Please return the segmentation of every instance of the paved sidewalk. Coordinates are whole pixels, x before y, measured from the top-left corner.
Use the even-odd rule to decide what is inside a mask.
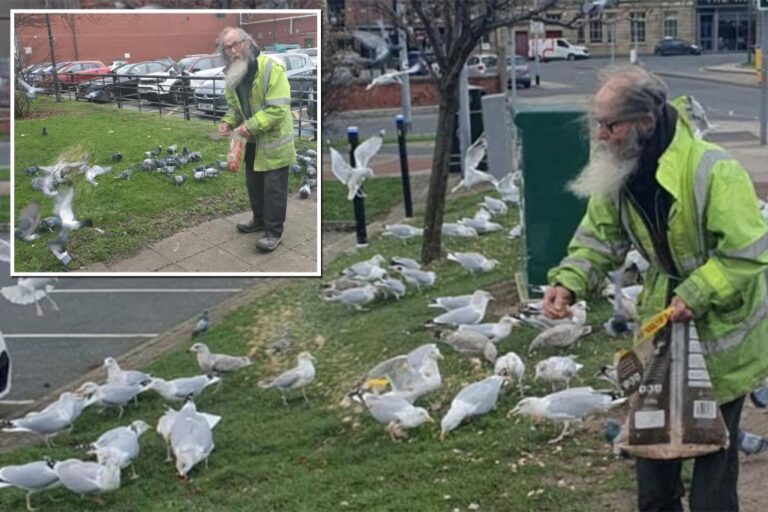
[[[316,190],[305,201],[295,196],[290,196],[283,240],[276,250],[270,253],[262,253],[254,247],[259,234],[242,234],[236,231],[236,223],[250,220],[250,211],[210,221],[177,233],[142,250],[137,254],[109,265],[97,263],[75,272],[91,273],[96,272],[196,272],[247,273],[314,273],[319,271],[318,258],[317,205]]]

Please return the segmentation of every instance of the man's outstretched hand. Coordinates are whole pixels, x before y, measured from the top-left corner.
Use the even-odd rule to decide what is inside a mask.
[[[571,314],[569,306],[573,298],[571,291],[564,287],[555,285],[548,287],[545,292],[542,301],[542,311],[547,318],[558,319],[570,317]]]
[[[670,321],[675,322],[685,322],[689,321],[693,319],[693,312],[681,298],[675,295],[671,298],[670,306],[673,310],[670,316]]]

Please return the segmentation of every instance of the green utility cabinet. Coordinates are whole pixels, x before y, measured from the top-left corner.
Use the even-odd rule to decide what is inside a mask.
[[[571,105],[543,105],[517,110],[514,119],[521,142],[523,187],[521,193],[521,206],[524,229],[524,260],[528,286],[547,284],[547,272],[558,264],[566,254],[568,244],[586,210],[586,200],[579,199],[566,189],[566,184],[575,178],[589,160],[589,131],[584,109]]]

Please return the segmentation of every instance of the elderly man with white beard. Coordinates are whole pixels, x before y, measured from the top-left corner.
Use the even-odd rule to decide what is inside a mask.
[[[264,55],[251,36],[240,28],[227,27],[220,34],[218,41],[220,50],[227,65],[225,95],[229,108],[218,127],[219,134],[230,135],[233,130],[247,141],[245,148],[245,180],[253,216],[249,222],[237,223],[237,230],[243,233],[263,233],[256,243],[256,248],[265,252],[273,251],[282,240],[287,207],[288,168],[296,159],[293,135],[293,121],[290,109],[291,93],[284,66],[281,62]]]
[[[754,187],[746,171],[724,149],[698,138],[686,107],[690,99],[683,97],[667,102],[667,87],[657,76],[635,65],[607,70],[601,78],[601,86],[594,99],[591,115],[596,140],[590,163],[569,186],[576,195],[589,198],[586,213],[569,244],[567,256],[547,274],[550,285],[543,298],[543,313],[554,319],[569,316],[569,305],[597,288],[608,271],[619,268],[632,242],[651,263],[637,309],[642,323],[669,305],[671,322],[695,322],[712,383],[731,441],[728,448],[695,458],[689,501],[691,510],[736,511],[739,507],[737,490],[738,470],[737,434],[744,396],[768,375],[768,281],[768,231],[759,211]],[[684,494],[680,460],[667,461],[638,458],[636,465],[639,511],[683,510],[681,499]]]

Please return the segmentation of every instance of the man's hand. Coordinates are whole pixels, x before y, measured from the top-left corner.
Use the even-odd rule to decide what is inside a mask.
[[[571,314],[569,306],[572,301],[572,292],[563,286],[556,285],[547,288],[542,300],[542,311],[547,318],[558,319],[570,317]]]
[[[229,135],[231,131],[231,126],[227,123],[220,123],[218,126],[218,133],[222,134],[223,135]]]
[[[248,140],[249,139],[251,138],[251,134],[247,128],[244,124],[242,124],[236,129],[236,133],[240,136]]]
[[[693,312],[682,299],[677,296],[673,296],[670,305],[673,309],[673,310],[670,316],[670,321],[675,322],[685,322],[689,321],[693,319]]]

